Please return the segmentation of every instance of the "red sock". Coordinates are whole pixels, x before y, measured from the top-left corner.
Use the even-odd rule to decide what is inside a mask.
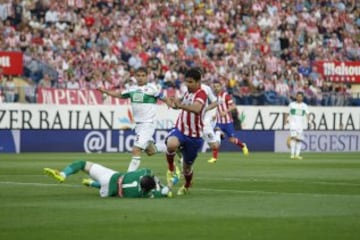
[[[218,148],[212,150],[212,154],[213,158],[217,159],[218,157]]]
[[[241,148],[245,147],[244,146],[243,142],[239,139],[237,138],[235,138],[235,142],[233,142]]]
[[[171,153],[166,152],[166,159],[168,163],[168,168],[170,171],[174,171],[175,168],[174,163],[175,152]]]
[[[190,172],[190,173],[186,175],[184,173],[185,182],[184,186],[185,188],[189,188],[191,185],[192,180],[193,176],[193,171]]]

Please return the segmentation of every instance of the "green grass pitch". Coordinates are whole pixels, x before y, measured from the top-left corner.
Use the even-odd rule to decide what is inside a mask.
[[[194,183],[190,194],[169,199],[138,199],[100,198],[96,189],[87,188],[81,185],[81,179],[85,176],[83,173],[71,176],[65,183],[59,184],[42,174],[42,168],[47,167],[62,169],[66,164],[78,159],[94,161],[115,169],[126,170],[131,156],[126,153],[106,154],[55,153],[30,154],[0,154],[0,240],[89,239],[147,239],[188,239],[278,239],[360,239],[360,153],[304,153],[304,160],[289,160],[289,154],[263,153],[252,153],[247,159],[240,153],[220,153],[220,160],[215,164],[206,163],[211,154],[200,154],[194,166]],[[164,154],[143,158],[141,167],[150,167],[165,180],[166,164]]]

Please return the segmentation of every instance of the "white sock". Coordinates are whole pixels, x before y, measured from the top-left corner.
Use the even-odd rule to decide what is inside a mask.
[[[166,153],[167,149],[167,147],[165,143],[166,142],[157,142],[155,145],[157,149],[157,152],[162,152]]]
[[[127,170],[129,172],[135,171],[139,168],[141,160],[141,157],[139,156],[133,156]]]
[[[217,138],[215,138],[218,143],[221,144],[221,131],[215,131],[215,137]]]
[[[301,151],[301,141],[297,141],[296,144],[296,156],[299,156]]]
[[[294,156],[295,155],[296,147],[296,141],[292,139],[290,142],[291,150],[291,156]]]

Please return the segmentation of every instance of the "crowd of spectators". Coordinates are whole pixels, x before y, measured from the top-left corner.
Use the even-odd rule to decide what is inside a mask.
[[[160,84],[163,89],[174,88],[180,95],[184,87],[183,80],[186,69],[192,66],[201,66],[204,70],[204,81],[209,84],[215,80],[222,81],[234,98],[237,104],[252,105],[287,105],[297,91],[304,91],[306,103],[313,105],[352,105],[350,84],[327,82],[313,67],[312,63],[317,60],[360,61],[360,1],[350,0],[250,0],[171,0],[167,1],[151,0],[67,0],[61,1],[39,0],[0,0],[0,49],[9,51],[22,51],[24,55],[24,76],[35,90],[37,86],[46,87],[81,89],[94,89],[100,86],[107,88],[121,88],[133,81],[134,70],[141,66],[147,66],[150,71],[149,80]],[[29,90],[29,99],[36,100]]]

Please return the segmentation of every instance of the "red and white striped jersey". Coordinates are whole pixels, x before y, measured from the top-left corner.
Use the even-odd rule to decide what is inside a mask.
[[[229,112],[224,116],[220,116],[220,112],[228,111],[228,110],[233,103],[233,100],[231,96],[226,92],[223,91],[219,93],[217,97],[218,104],[217,109],[217,113],[216,117],[217,123],[223,124],[232,123],[233,121],[233,119],[231,113]]]
[[[192,105],[193,103],[198,102],[203,105],[201,112],[198,114],[184,110],[181,111],[177,119],[175,127],[180,130],[180,132],[187,136],[192,137],[197,137],[197,138],[201,137],[204,124],[203,119],[204,121],[205,108],[207,101],[207,95],[203,89],[199,88],[196,92],[192,93],[186,92],[183,97],[182,104],[188,105]]]

